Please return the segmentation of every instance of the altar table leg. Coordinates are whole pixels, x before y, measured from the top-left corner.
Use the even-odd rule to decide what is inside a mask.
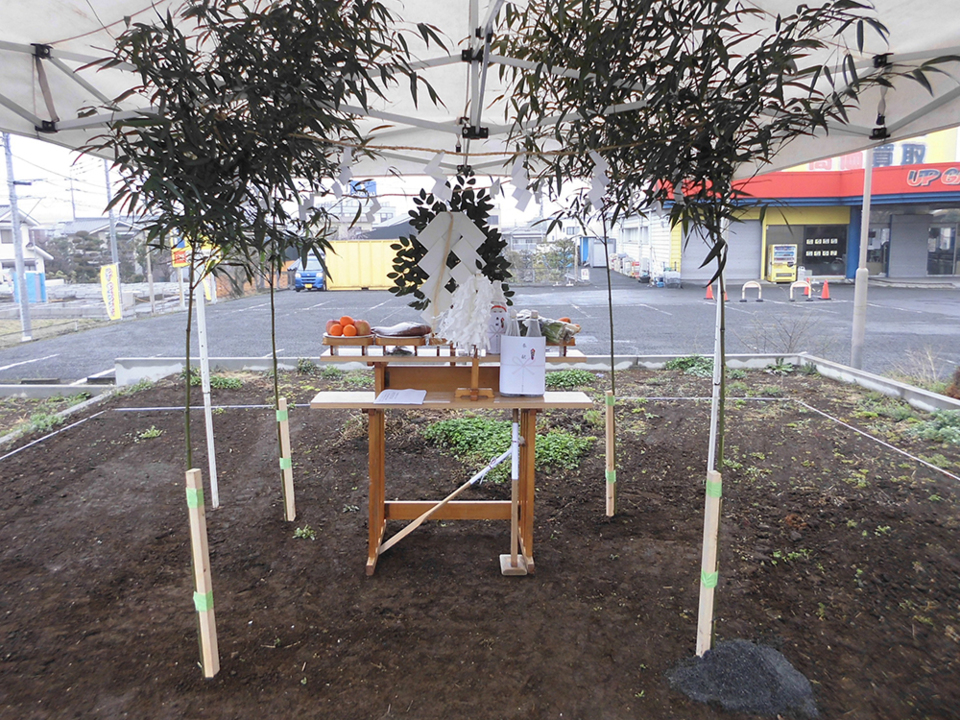
[[[379,549],[385,529],[385,415],[383,410],[367,410],[369,421],[369,524],[368,557],[366,565],[366,575],[372,575],[375,571]]]
[[[520,450],[519,487],[520,498],[519,503],[520,516],[519,529],[521,550],[525,559],[528,573],[532,574],[535,570],[533,555],[534,508],[535,492],[535,453],[537,409],[525,409],[520,412],[520,433],[523,440]]]

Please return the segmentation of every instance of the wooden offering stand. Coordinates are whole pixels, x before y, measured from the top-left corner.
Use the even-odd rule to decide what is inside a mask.
[[[357,336],[334,336],[324,333],[323,340],[323,345],[330,346],[332,355],[337,355],[340,347],[360,346],[361,355],[367,355],[367,348],[375,342],[375,335]]]
[[[375,391],[327,391],[318,393],[309,405],[313,409],[348,409],[364,411],[368,416],[369,450],[369,505],[367,575],[373,575],[379,558],[389,540],[385,538],[388,521],[410,521],[415,526],[426,520],[498,520],[511,522],[517,536],[507,559],[509,574],[533,573],[535,569],[533,553],[536,421],[538,412],[549,409],[592,409],[593,401],[583,392],[547,392],[541,397],[506,397],[499,394],[499,356],[465,358],[451,354],[439,357],[368,355],[363,359],[375,369]],[[519,477],[515,489],[518,496],[512,500],[457,500],[451,494],[442,500],[387,500],[385,450],[385,412],[411,410],[459,411],[463,409],[481,409],[518,411]],[[377,401],[378,395],[389,389],[414,389],[426,391],[425,399],[418,404]],[[474,388],[478,390],[476,399],[472,398]]]

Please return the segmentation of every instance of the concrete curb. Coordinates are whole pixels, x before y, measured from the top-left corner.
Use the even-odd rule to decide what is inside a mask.
[[[733,354],[726,356],[729,368],[748,369],[762,369],[772,364],[784,363],[796,366],[811,365],[823,376],[903,400],[917,409],[929,412],[936,410],[960,410],[960,401],[895,380],[856,369],[806,353],[784,354]],[[119,388],[143,381],[154,381],[183,372],[185,358],[119,358],[115,361],[117,386],[81,385],[0,385],[0,396],[12,397],[40,398],[87,392],[100,396],[86,402],[92,403],[112,394]],[[273,364],[269,358],[209,358],[213,371],[241,372],[270,372]],[[614,356],[613,368],[620,370],[638,367],[649,369],[661,369],[670,361],[687,355]],[[581,359],[557,365],[554,369],[571,368],[599,371],[610,371],[610,356],[586,356]],[[349,359],[337,365],[344,370],[367,369],[366,362],[362,358]],[[277,360],[281,371],[295,371],[301,358],[284,357]],[[87,405],[82,403],[64,412],[72,412]]]

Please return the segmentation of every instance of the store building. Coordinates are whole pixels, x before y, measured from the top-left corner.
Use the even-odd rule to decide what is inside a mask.
[[[759,279],[784,283],[803,273],[812,278],[833,280],[854,279],[859,259],[860,231],[864,181],[864,152],[813,163],[803,167],[753,178],[741,186],[750,197],[739,222],[729,226],[726,277],[732,281]],[[951,130],[912,140],[875,148],[867,265],[871,275],[902,279],[960,275],[957,233],[960,222],[960,164],[957,151],[957,130]],[[655,254],[665,267],[679,269],[684,282],[708,281],[716,266],[700,267],[710,248],[696,229],[684,236],[679,228],[667,228],[661,218],[629,218],[622,226],[622,233],[642,242],[622,242],[619,248],[639,259]]]

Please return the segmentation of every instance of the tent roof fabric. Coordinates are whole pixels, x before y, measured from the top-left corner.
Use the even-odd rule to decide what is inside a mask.
[[[36,0],[7,4],[0,32],[0,130],[38,138],[71,148],[81,147],[103,130],[103,122],[120,115],[103,113],[88,119],[79,117],[80,109],[100,106],[137,83],[129,69],[98,70],[86,64],[106,56],[128,21],[144,22],[182,6],[183,0],[101,0],[94,5],[82,0]],[[366,176],[385,175],[393,171],[419,175],[438,152],[446,153],[440,164],[441,174],[452,175],[465,156],[455,154],[459,144],[478,173],[505,175],[510,173],[510,150],[505,141],[503,88],[495,64],[510,60],[492,57],[480,96],[482,62],[463,62],[460,50],[481,47],[471,30],[489,21],[495,29],[504,0],[386,0],[407,28],[420,21],[437,26],[447,39],[447,51],[410,42],[424,73],[440,94],[444,104],[436,106],[424,99],[415,108],[405,87],[366,115],[371,146],[385,148],[377,162],[362,160],[353,172]],[[832,128],[829,134],[796,139],[779,153],[773,164],[759,169],[765,172],[960,125],[960,62],[943,66],[951,75],[932,75],[933,95],[916,82],[900,82],[885,95],[887,140],[873,138],[881,98],[879,90],[866,93],[847,126]],[[874,58],[884,54],[889,62],[911,65],[943,54],[960,53],[960,16],[956,11],[956,0],[874,0],[878,17],[890,31],[889,44],[870,36],[858,60],[861,74],[874,71]],[[768,14],[771,27],[778,13],[787,14],[795,10],[796,0],[745,0]],[[490,129],[489,139],[464,140],[461,120]],[[143,97],[131,96],[116,113],[134,113],[149,105]],[[744,174],[752,174],[757,168],[744,168]]]

